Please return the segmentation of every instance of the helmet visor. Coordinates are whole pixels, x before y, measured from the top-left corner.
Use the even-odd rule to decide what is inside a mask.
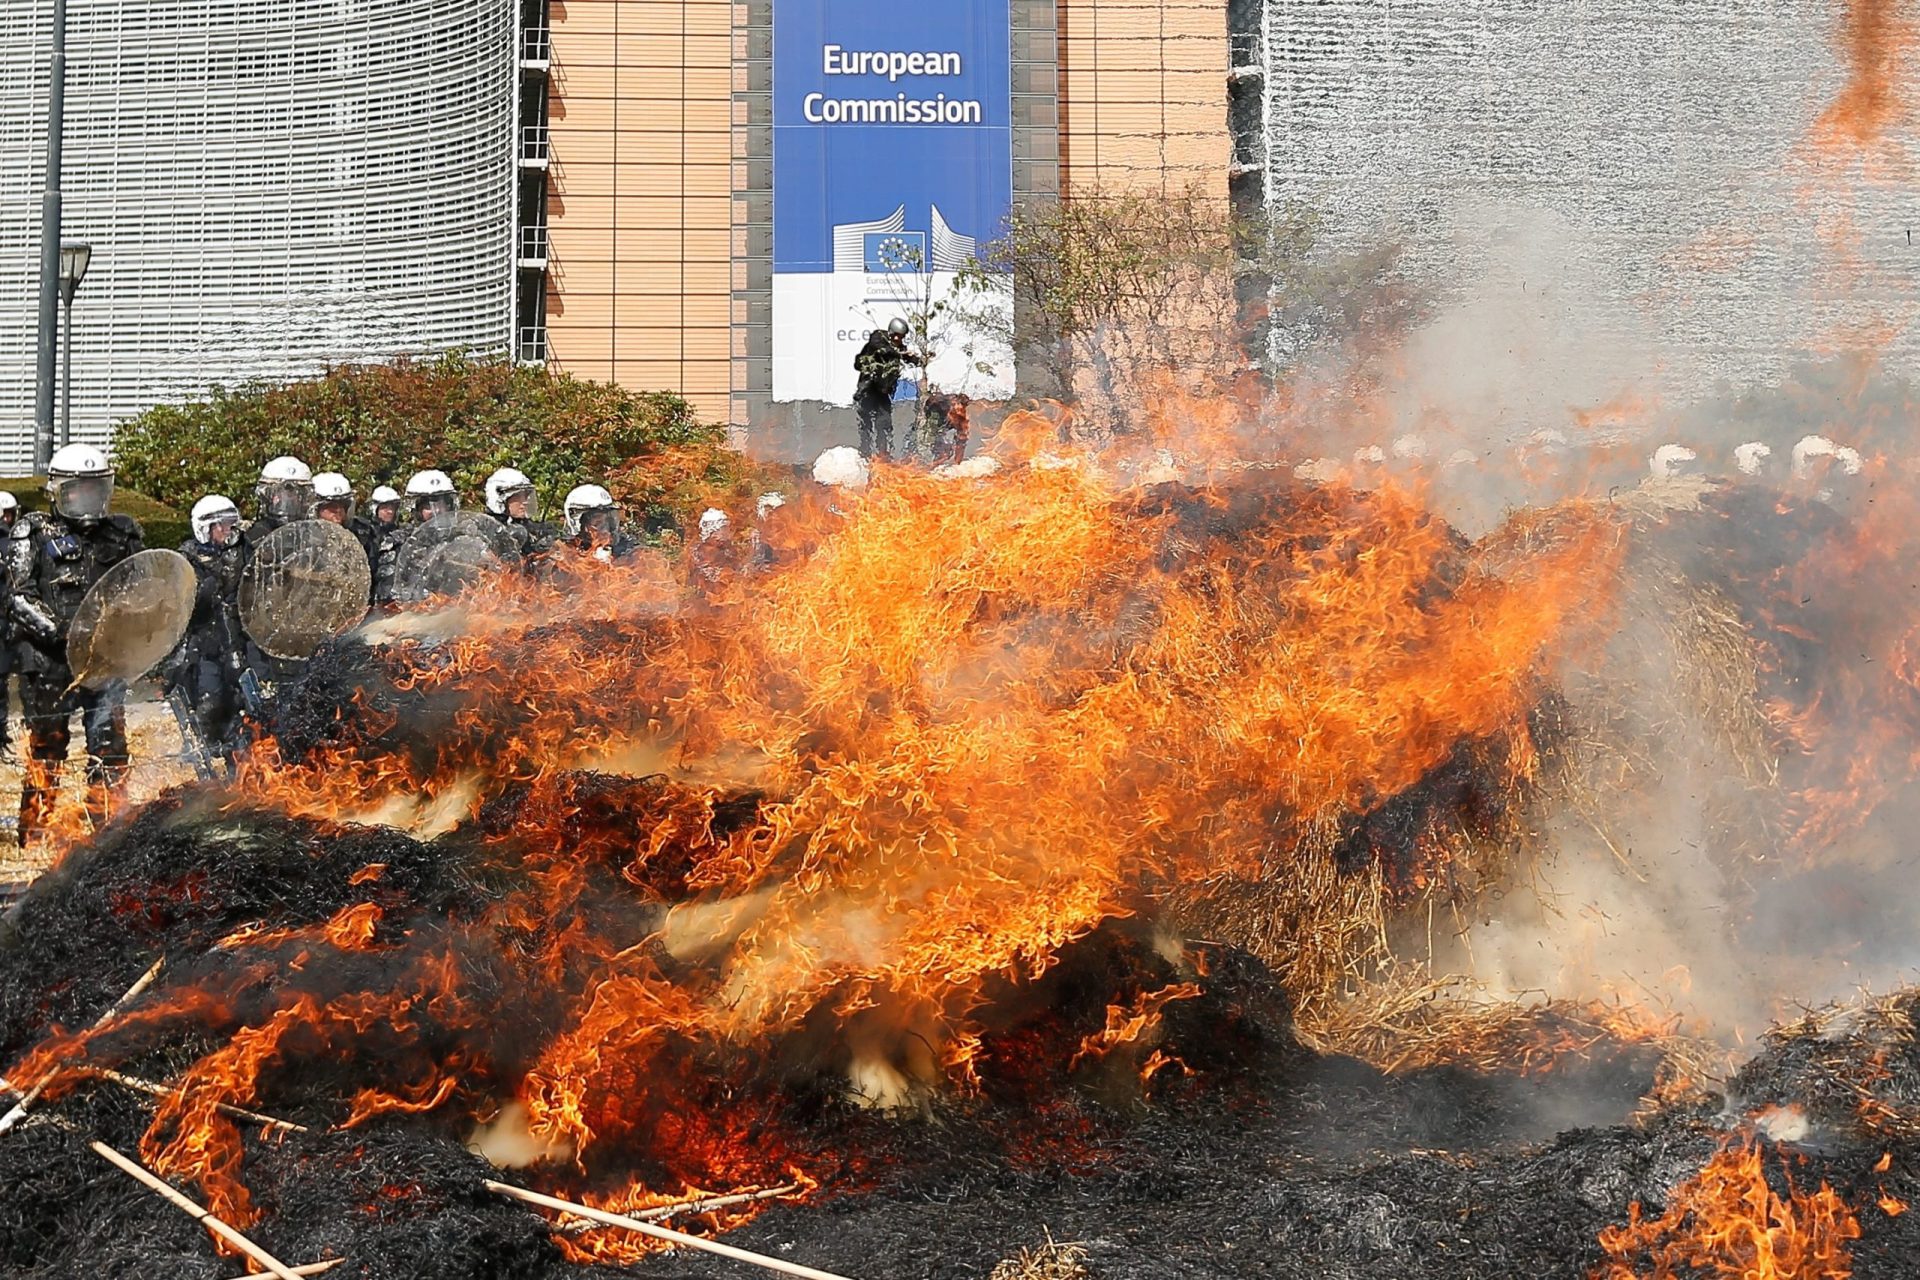
[[[221,546],[228,545],[238,524],[238,513],[234,511],[222,511],[206,519],[194,521],[196,537],[202,543]]]
[[[457,496],[450,492],[418,494],[411,499],[413,513],[416,519],[422,523],[442,515],[451,515],[457,511]]]
[[[581,514],[580,523],[583,532],[596,540],[610,541],[617,537],[620,527],[620,516],[617,509],[608,507],[587,510]]]
[[[82,521],[103,519],[108,511],[114,484],[112,475],[67,477],[54,481],[51,504],[55,512],[64,518]]]
[[[299,520],[307,516],[313,500],[312,486],[309,482],[287,480],[265,483],[260,494],[262,509],[268,516],[285,521]]]
[[[314,518],[330,520],[343,525],[351,521],[354,513],[355,501],[352,496],[338,498],[318,499],[314,502],[313,512]]]
[[[504,513],[510,519],[538,520],[540,512],[538,496],[531,485],[502,489],[500,496]]]

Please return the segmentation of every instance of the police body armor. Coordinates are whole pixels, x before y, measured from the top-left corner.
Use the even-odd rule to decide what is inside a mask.
[[[89,588],[110,568],[143,549],[143,535],[137,520],[115,513],[91,523],[74,522],[50,513],[30,513],[19,519],[9,540],[8,566],[13,589],[12,616],[22,641],[17,648],[18,668],[27,677],[67,676],[65,646],[69,628]]]
[[[548,554],[562,534],[559,526],[543,521],[488,514],[501,523],[514,540],[523,558],[530,559]]]
[[[216,658],[225,661],[242,651],[242,640],[236,612],[236,604],[243,552],[237,540],[224,547],[214,546],[189,538],[177,548],[193,566],[196,578],[196,591],[193,612],[182,648],[196,658]]]
[[[368,555],[371,574],[371,604],[377,608],[391,606],[395,601],[395,585],[400,551],[406,539],[407,529],[399,523],[383,524],[370,520],[359,535]]]

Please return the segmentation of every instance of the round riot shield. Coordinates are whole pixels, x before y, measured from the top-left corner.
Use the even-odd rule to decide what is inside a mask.
[[[396,597],[408,602],[456,594],[489,572],[520,562],[520,545],[509,528],[488,515],[471,511],[438,516],[412,529],[397,555],[395,573]]]
[[[309,658],[326,638],[344,631],[364,619],[370,599],[371,571],[366,551],[357,538],[340,525],[320,520],[301,520],[276,529],[256,547],[242,577],[237,598],[242,627],[263,652],[278,659]]]
[[[195,595],[195,573],[189,561],[177,551],[156,549],[142,551],[113,566],[94,583],[82,600],[67,633],[67,658],[77,686],[96,690],[114,681],[134,681],[145,675],[177,647],[190,621]]]

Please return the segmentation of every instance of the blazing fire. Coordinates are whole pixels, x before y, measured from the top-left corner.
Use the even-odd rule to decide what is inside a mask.
[[[1861,1228],[1850,1207],[1824,1182],[1810,1193],[1796,1187],[1784,1167],[1777,1176],[1785,1185],[1784,1195],[1773,1188],[1762,1147],[1749,1136],[1718,1151],[1698,1174],[1675,1189],[1659,1217],[1645,1218],[1637,1201],[1626,1225],[1604,1229],[1599,1240],[1611,1260],[1592,1271],[1590,1280],[1667,1280],[1702,1275],[1741,1280],[1846,1280],[1853,1274],[1849,1243],[1860,1238]]]
[[[341,824],[374,821],[481,842],[502,886],[468,914],[432,929],[405,914],[383,863],[355,870],[347,903],[314,927],[236,929],[218,941],[229,964],[91,1032],[52,1037],[8,1073],[59,1092],[169,1030],[198,1027],[219,1042],[180,1075],[141,1142],[150,1167],[198,1186],[216,1213],[243,1228],[261,1216],[247,1183],[244,1130],[223,1107],[265,1106],[319,1061],[356,1080],[335,1123],[352,1128],[384,1114],[460,1115],[518,1128],[552,1184],[624,1209],[776,1185],[805,1188],[836,1173],[755,1102],[749,1060],[829,1069],[867,1106],[896,1107],[1007,1075],[1016,1040],[1056,1057],[1018,1069],[1061,1079],[1123,1061],[1136,1089],[1189,1069],[1159,1030],[1170,1006],[1200,995],[1207,959],[1163,928],[1145,943],[1163,979],[1117,973],[1100,1022],[1053,1041],[1033,1038],[1027,992],[1106,925],[1155,918],[1160,894],[1213,876],[1283,876],[1290,860],[1329,856],[1310,834],[1343,828],[1462,757],[1518,788],[1539,769],[1527,711],[1541,695],[1545,656],[1591,640],[1621,548],[1620,527],[1595,509],[1571,508],[1515,537],[1464,545],[1408,491],[1301,487],[1257,472],[1209,489],[1124,484],[1087,455],[962,485],[890,473],[869,493],[796,511],[784,563],[685,608],[665,574],[586,573],[564,594],[500,581],[443,616],[399,620],[355,706],[356,730],[253,761],[230,791],[189,802],[235,817],[266,811]],[[636,1237],[593,1229],[559,1237],[571,1257],[630,1258]],[[1408,896],[1440,847],[1385,871]],[[711,1220],[725,1226],[755,1212],[750,1202]]]

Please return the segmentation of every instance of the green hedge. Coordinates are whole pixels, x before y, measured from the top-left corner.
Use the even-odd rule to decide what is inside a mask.
[[[340,367],[314,379],[282,384],[252,383],[233,389],[215,387],[204,401],[155,407],[120,425],[113,455],[121,484],[185,511],[207,492],[224,493],[252,515],[252,491],[261,465],[274,456],[293,453],[318,471],[337,470],[348,475],[363,503],[374,484],[402,487],[413,470],[435,466],[453,476],[466,506],[478,508],[484,478],[498,466],[516,466],[532,477],[550,511],[574,484],[605,481],[636,459],[693,446],[715,448],[725,439],[722,428],[700,422],[685,399],[671,393],[641,393],[495,359],[455,354],[429,361]]]

